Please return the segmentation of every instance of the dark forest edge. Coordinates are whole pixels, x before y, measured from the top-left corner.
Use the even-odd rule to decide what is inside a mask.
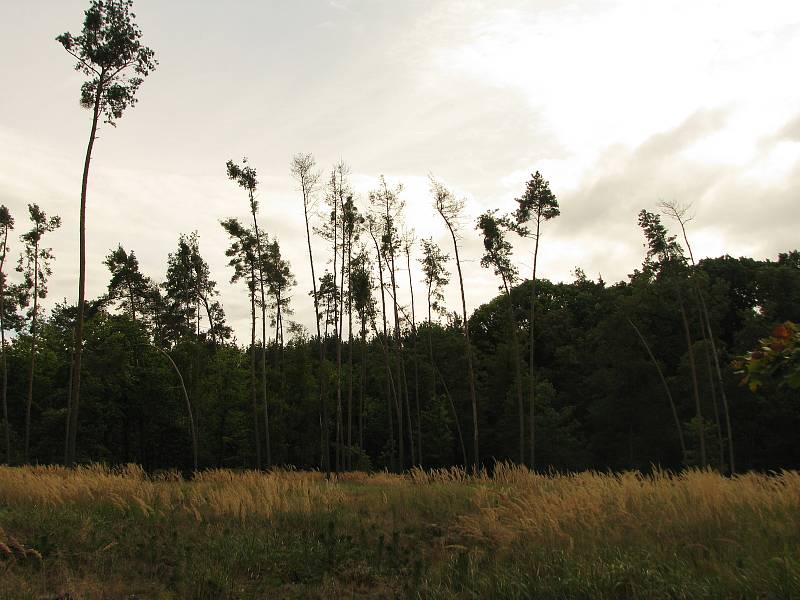
[[[140,273],[134,255],[118,248],[106,260],[112,274],[108,294],[87,306],[83,408],[77,456],[79,462],[138,463],[148,470],[193,468],[192,436],[180,372],[194,413],[199,468],[257,468],[254,422],[262,426],[260,443],[264,446],[263,396],[256,394],[258,421],[253,420],[252,382],[266,373],[272,464],[307,469],[323,469],[319,396],[325,391],[331,430],[331,466],[334,470],[426,467],[471,464],[472,425],[462,327],[458,313],[446,313],[442,322],[400,323],[401,364],[386,365],[387,342],[380,334],[344,338],[339,349],[330,330],[323,338],[323,373],[318,376],[320,342],[296,324],[284,342],[275,319],[263,361],[260,344],[242,346],[232,343],[219,303],[199,295],[213,288],[213,281],[180,283],[204,272],[195,236],[181,236],[178,248],[169,258],[166,280],[158,286]],[[692,276],[705,299],[720,353],[739,470],[773,470],[800,467],[800,453],[794,441],[798,425],[797,391],[767,372],[756,386],[742,385],[742,364],[733,364],[783,322],[800,320],[800,254],[794,250],[773,261],[726,257],[702,260],[691,272],[646,266],[615,286],[587,279],[579,270],[573,283],[538,282],[536,343],[537,469],[650,469],[651,464],[673,469],[700,464],[697,411],[678,292]],[[31,319],[14,310],[12,286],[6,286],[5,326],[17,326],[6,347],[10,464],[24,464],[26,421],[30,428],[29,463],[62,463],[75,307],[62,303],[38,321],[30,419],[25,419],[32,345]],[[483,465],[519,459],[515,354],[509,330],[508,296],[519,333],[528,329],[531,281],[523,281],[479,308],[469,317],[475,365]],[[700,305],[686,302],[685,310],[692,340],[708,466],[728,471],[727,436],[707,344],[700,338]],[[418,450],[398,461],[398,408],[387,403],[387,390],[403,371],[420,400],[420,411],[407,414],[404,443]],[[337,379],[354,399],[337,412]],[[199,317],[206,308],[218,318],[210,328]],[[349,357],[352,348],[354,360],[338,368],[337,354]],[[674,402],[680,430],[676,426],[664,384]],[[334,293],[325,297],[331,316]]]
[[[660,214],[642,210],[637,217],[646,241],[644,263],[626,281],[612,285],[588,279],[580,268],[570,284],[536,279],[543,228],[562,211],[542,174],[534,173],[508,215],[489,209],[475,223],[485,246],[481,264],[498,275],[501,294],[468,315],[461,257],[466,218],[463,201],[431,175],[432,215],[440,217],[448,234],[448,249],[430,239],[418,241],[405,221],[402,186],[390,187],[384,178],[362,203],[350,186],[348,165],[340,161],[324,180],[311,154],[296,154],[290,166],[302,199],[316,324],[314,333],[290,321],[296,277],[277,240],[260,220],[257,171],[247,160],[226,162],[227,175],[246,195],[249,220],[223,219],[233,280],[244,284],[250,308],[250,341],[243,346],[235,342],[196,232],[180,235],[177,249],[167,257],[165,280],[159,283],[140,272],[135,253],[118,246],[105,259],[111,275],[107,295],[86,299],[86,224],[90,166],[98,129],[115,125],[137,101],[137,90],[158,64],[153,50],[143,45],[130,0],[91,0],[79,36],[66,32],[56,38],[84,77],[79,102],[92,116],[81,181],[77,303],[61,302],[46,316],[41,309],[54,256],[45,239],[61,222],[30,203],[31,230],[21,235],[22,251],[17,266],[23,281],[9,282],[9,235],[15,220],[4,205],[0,210],[0,346],[2,353],[2,459],[7,463],[136,463],[147,469],[268,468],[279,466],[336,471],[464,466],[475,470],[509,459],[534,470],[629,469],[709,467],[725,472],[798,468],[800,451],[793,439],[800,421],[797,324],[800,320],[800,254],[795,250],[779,255],[777,261],[725,257],[695,261],[686,227],[692,216],[689,205],[660,203]],[[511,235],[529,240],[533,255],[531,279],[521,279],[512,254]],[[411,273],[412,255],[422,266],[427,307],[416,310]],[[441,288],[458,275],[460,310],[445,306]],[[660,216],[676,222],[681,237],[670,235]]]

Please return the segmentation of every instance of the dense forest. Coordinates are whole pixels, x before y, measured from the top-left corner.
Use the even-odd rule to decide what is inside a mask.
[[[431,214],[445,226],[446,244],[414,237],[412,220],[404,213],[403,190],[382,183],[365,198],[356,197],[343,162],[324,175],[308,153],[294,156],[290,172],[298,182],[297,215],[304,214],[308,264],[290,265],[259,211],[257,170],[246,161],[227,161],[227,175],[250,214],[245,222],[230,217],[219,222],[229,237],[229,272],[211,274],[197,233],[176,231],[177,245],[165,260],[165,273],[141,273],[134,249],[109,248],[105,263],[110,273],[106,294],[86,299],[86,202],[92,153],[99,126],[114,125],[136,101],[136,91],[157,64],[152,50],[144,46],[128,0],[90,3],[80,36],[64,33],[56,38],[86,77],[79,102],[93,114],[81,185],[78,302],[60,302],[48,313],[42,310],[54,258],[46,239],[61,221],[32,203],[27,213],[0,208],[0,330],[2,334],[2,458],[10,464],[75,462],[138,463],[147,469],[268,468],[278,465],[329,471],[462,465],[491,467],[497,461],[513,461],[538,470],[637,469],[709,466],[726,472],[799,468],[797,391],[799,384],[796,322],[800,322],[800,253],[791,249],[772,260],[724,257],[695,261],[691,248],[690,207],[670,202],[637,214],[644,241],[643,262],[623,283],[593,281],[577,268],[571,283],[555,283],[536,276],[538,253],[547,251],[546,224],[562,210],[546,179],[537,171],[517,197],[513,213],[486,212],[470,223],[462,200],[431,176]],[[243,345],[233,339],[214,278],[237,282],[250,307],[250,339]],[[462,261],[478,259],[497,276],[499,294],[468,315]],[[290,320],[294,305],[311,302],[317,321],[312,331]],[[520,275],[512,241],[534,251],[531,278]],[[18,276],[11,277],[13,236],[27,216],[31,227],[19,237]],[[463,257],[464,236],[480,236],[484,256]],[[457,277],[461,301],[446,303],[442,288]],[[295,272],[308,268],[314,288],[298,291]],[[415,306],[413,288],[424,290],[425,306]],[[425,279],[413,281],[411,264],[420,264]]]
[[[266,231],[230,219],[222,223],[230,235],[230,273],[251,303],[252,340],[244,346],[231,343],[231,332],[196,235],[180,235],[160,282],[140,273],[135,253],[119,246],[108,253],[108,293],[87,303],[78,462],[138,463],[149,469],[192,469],[194,436],[198,467],[271,467],[358,469],[474,464],[474,438],[480,439],[480,464],[534,459],[536,469],[642,469],[706,464],[727,471],[734,455],[737,470],[798,468],[800,456],[794,435],[800,425],[796,390],[768,382],[753,393],[731,362],[751,349],[779,323],[800,320],[800,255],[796,250],[766,261],[726,256],[692,263],[655,213],[639,214],[648,249],[642,265],[624,282],[591,281],[579,269],[571,283],[536,282],[533,389],[535,413],[530,421],[529,368],[532,280],[518,281],[509,256],[504,221],[483,214],[478,228],[485,241],[484,264],[498,271],[503,292],[467,318],[475,381],[477,428],[473,418],[463,316],[444,304],[440,285],[457,270],[447,252],[428,239],[418,245],[396,233],[402,226],[398,192],[385,187],[373,193],[367,218],[356,213],[341,166],[326,186],[331,220],[309,227],[330,242],[330,257],[313,256],[319,274],[317,290],[293,294],[293,272]],[[31,230],[21,235],[20,282],[3,286],[7,418],[4,432],[11,464],[63,462],[76,306],[60,302],[47,316],[40,310],[52,259],[45,236],[59,221],[30,206]],[[316,301],[320,311],[319,335],[289,321],[292,303]],[[401,284],[425,288],[428,304],[421,307],[395,302]],[[421,261],[426,280],[408,281],[408,261]],[[3,240],[7,243],[14,219],[3,209]],[[240,183],[242,172],[231,162],[228,173]]]

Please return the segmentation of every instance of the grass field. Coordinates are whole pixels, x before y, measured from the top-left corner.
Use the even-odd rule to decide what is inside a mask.
[[[711,472],[691,471],[684,473],[539,475],[522,468],[499,465],[492,475],[471,476],[458,469],[431,472],[413,471],[406,475],[349,473],[329,482],[319,473],[276,471],[271,473],[207,471],[188,481],[173,473],[151,478],[135,466],[112,470],[97,466],[68,470],[57,467],[0,468],[0,598],[409,598],[800,598],[800,474],[793,472],[725,478]]]

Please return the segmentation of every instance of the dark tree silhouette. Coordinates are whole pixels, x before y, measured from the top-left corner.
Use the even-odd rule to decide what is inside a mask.
[[[243,279],[247,284],[251,311],[251,336],[249,352],[250,358],[250,382],[251,404],[253,416],[253,428],[256,456],[256,468],[261,469],[261,446],[255,369],[256,357],[256,302],[255,297],[257,282],[256,270],[255,237],[254,233],[242,225],[237,219],[231,218],[220,223],[231,239],[231,245],[226,251],[226,256],[230,258],[229,265],[235,270],[231,278],[232,284]]]
[[[266,312],[267,308],[265,287],[266,283],[266,274],[264,269],[265,261],[264,255],[267,239],[263,240],[259,229],[257,216],[258,210],[258,202],[254,196],[258,185],[256,169],[247,164],[246,157],[240,167],[231,160],[226,163],[228,177],[247,191],[251,214],[253,221],[253,229],[255,237],[255,253],[258,267],[257,271],[260,294],[261,319],[262,323],[261,350],[262,366],[261,383],[265,414],[265,450],[266,466],[270,467],[272,463],[269,427],[269,416],[267,396],[266,340]]]
[[[84,317],[86,271],[86,205],[89,169],[100,118],[113,127],[126,109],[137,102],[135,95],[143,80],[157,65],[153,51],[141,43],[142,32],[134,20],[131,0],[93,0],[86,11],[81,35],[75,36],[67,32],[55,38],[77,62],[74,69],[89,78],[81,86],[80,105],[92,111],[91,129],[84,162],[80,201],[79,236],[79,274],[77,315],[75,329],[75,345],[65,457],[65,463],[70,466],[74,464],[79,409]]]
[[[537,282],[537,265],[542,223],[559,216],[560,211],[556,197],[551,191],[548,183],[537,171],[527,183],[525,193],[516,200],[518,207],[514,214],[517,232],[524,237],[531,237],[535,240],[531,292],[529,334],[529,400],[531,440],[530,445],[530,468],[534,469],[536,465],[535,455],[536,451],[535,422],[535,391],[536,387],[535,366],[535,313]],[[532,223],[532,230],[527,227],[527,223]]]
[[[47,281],[52,272],[49,264],[54,258],[51,248],[42,248],[41,243],[44,235],[57,229],[61,222],[58,216],[49,217],[35,204],[28,204],[29,212],[32,228],[21,236],[23,244],[23,252],[19,258],[17,271],[23,274],[23,281],[21,297],[21,305],[26,306],[31,305],[26,315],[30,321],[30,330],[31,341],[26,402],[24,460],[29,463],[31,416],[33,396],[34,378],[39,318],[39,300],[47,297]]]
[[[523,392],[516,319],[511,294],[511,289],[518,275],[517,269],[513,264],[511,258],[512,247],[505,234],[512,224],[506,219],[498,219],[495,211],[487,211],[479,217],[477,225],[483,236],[484,254],[481,260],[481,265],[486,268],[491,267],[500,278],[502,283],[500,289],[504,292],[508,302],[508,316],[512,347],[515,373],[519,424],[519,464],[524,464],[525,458],[524,429],[525,431]]]
[[[3,423],[5,453],[4,458],[6,464],[11,464],[10,424],[8,417],[8,404],[7,400],[8,380],[5,333],[8,323],[6,313],[15,303],[6,301],[9,287],[5,270],[5,262],[9,251],[8,236],[14,225],[14,220],[7,207],[3,204],[0,208],[0,357],[2,361],[3,378],[1,391],[2,397]]]
[[[468,369],[469,390],[472,409],[473,427],[473,468],[477,471],[480,467],[478,407],[473,362],[473,355],[470,337],[469,321],[466,308],[464,285],[458,246],[459,233],[459,221],[462,217],[464,206],[464,201],[456,198],[446,187],[431,177],[431,184],[434,197],[434,207],[444,221],[452,239],[459,281],[462,307],[463,328]]]

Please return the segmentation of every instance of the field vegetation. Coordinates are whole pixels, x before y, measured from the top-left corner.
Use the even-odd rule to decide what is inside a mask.
[[[270,472],[210,470],[186,479],[174,471],[150,476],[138,467],[0,467],[0,598],[235,598],[252,597],[489,598],[696,598],[700,597],[789,598],[800,594],[800,474],[793,471],[725,477],[710,471],[619,473],[536,474],[525,467],[499,464],[492,471],[472,475],[459,468],[425,471],[414,469],[404,475],[352,472],[326,479],[323,473],[280,470]]]

